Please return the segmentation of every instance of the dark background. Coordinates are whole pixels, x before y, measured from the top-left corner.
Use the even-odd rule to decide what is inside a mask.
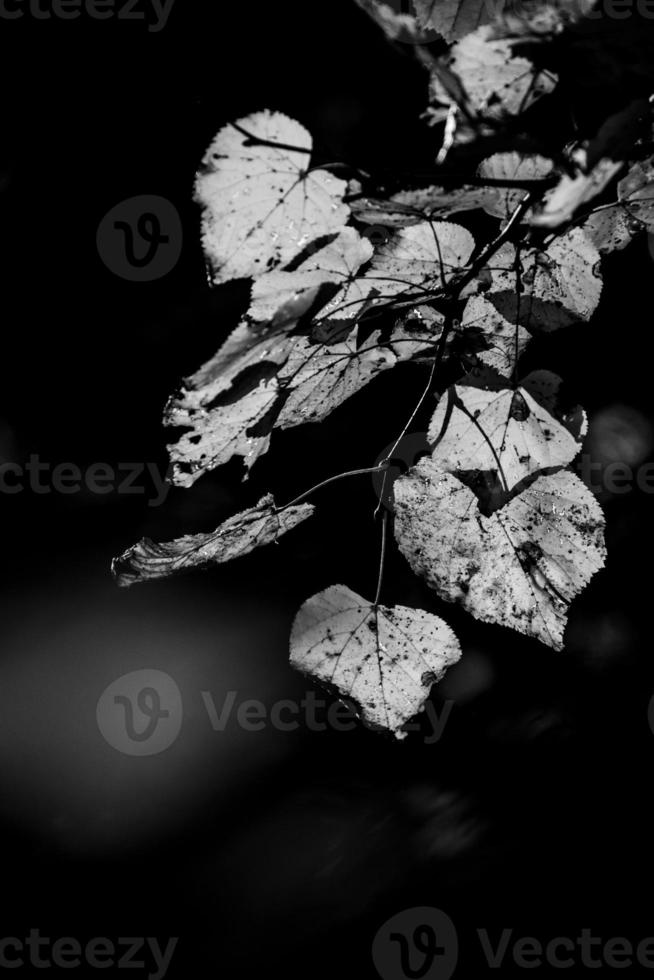
[[[402,743],[361,729],[350,733],[211,731],[199,693],[210,689],[218,704],[229,689],[269,704],[311,688],[287,664],[287,635],[295,610],[311,593],[339,581],[371,597],[377,574],[378,530],[371,518],[376,499],[367,476],[321,492],[319,514],[275,547],[214,572],[123,592],[109,576],[110,559],[145,533],[162,539],[211,527],[272,489],[282,501],[335,472],[373,464],[407,419],[424,380],[419,367],[406,368],[352,399],[323,426],[281,434],[246,485],[236,463],[149,508],[147,494],[1,494],[0,771],[1,935],[23,937],[32,927],[51,937],[180,936],[168,976],[373,976],[370,942],[385,919],[404,908],[425,904],[445,909],[459,928],[463,963],[483,973],[472,930],[514,928],[517,935],[576,937],[584,926],[603,938],[654,936],[651,893],[653,741],[647,710],[654,688],[651,642],[652,500],[639,490],[602,497],[608,525],[609,564],[573,607],[564,655],[442,606],[392,553],[383,597],[445,614],[461,638],[465,657],[432,698],[456,702],[440,743],[428,746],[415,734]],[[210,356],[237,321],[248,291],[237,284],[211,292],[206,283],[192,189],[195,170],[208,142],[226,121],[264,107],[287,112],[314,133],[318,160],[347,159],[365,167],[429,166],[435,137],[420,122],[426,80],[408,54],[395,53],[352,2],[225,5],[178,0],[165,30],[154,35],[140,22],[0,20],[2,103],[0,457],[23,464],[35,452],[46,463],[149,462],[167,468],[160,409],[178,380]],[[639,463],[653,458],[650,350],[652,258],[645,237],[605,263],[606,288],[594,321],[537,344],[528,364],[560,371],[596,423],[592,458]],[[143,666],[168,671],[183,690],[186,717],[180,738],[166,753],[146,759],[123,757],[103,741],[94,722],[97,698],[112,679]],[[139,194],[161,194],[176,206],[184,223],[183,257],[168,277],[150,284],[132,284],[111,274],[96,252],[96,229],[111,206]]]

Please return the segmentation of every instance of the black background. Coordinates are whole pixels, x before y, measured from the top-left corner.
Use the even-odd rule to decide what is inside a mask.
[[[229,689],[269,704],[309,689],[287,666],[287,634],[296,608],[313,592],[339,581],[370,597],[377,577],[378,529],[371,518],[376,500],[367,476],[322,492],[319,513],[276,547],[215,572],[122,593],[109,577],[110,559],[144,533],[163,538],[207,528],[271,490],[283,501],[335,472],[373,464],[407,419],[424,378],[409,367],[351,400],[325,425],[282,435],[245,485],[235,463],[186,490],[171,490],[163,507],[148,507],[148,495],[1,493],[0,775],[3,935],[94,936],[180,936],[168,976],[374,976],[369,945],[383,920],[404,908],[425,904],[445,909],[459,928],[463,963],[483,972],[473,935],[476,926],[540,937],[577,936],[584,926],[603,938],[654,936],[651,896],[653,737],[647,719],[654,683],[651,656],[652,497],[637,490],[603,497],[608,523],[609,564],[574,606],[564,655],[441,606],[392,554],[383,597],[443,613],[461,636],[465,659],[433,697],[456,702],[440,743],[427,747],[416,734],[403,743],[359,729],[351,733],[211,731],[199,693],[209,689],[218,703]],[[149,462],[167,468],[161,407],[178,380],[208,358],[237,321],[248,291],[236,284],[211,292],[206,283],[192,189],[195,170],[208,142],[226,121],[264,107],[285,111],[313,131],[318,160],[344,159],[366,167],[429,166],[434,136],[420,122],[426,80],[409,56],[394,52],[352,2],[223,5],[178,0],[164,31],[150,34],[143,22],[0,20],[3,190],[0,194],[1,374],[0,455],[21,464],[34,452],[46,463]],[[644,238],[605,264],[606,288],[595,320],[538,344],[528,363],[560,371],[605,436],[589,447],[602,459],[636,443],[638,459],[651,459],[651,256]],[[143,666],[168,671],[181,687],[187,716],[179,741],[164,754],[148,759],[124,758],[103,742],[95,724],[95,702],[110,680]],[[184,224],[183,257],[170,275],[151,284],[132,284],[111,274],[98,255],[94,236],[104,214],[123,199],[140,194],[160,194],[176,205]]]

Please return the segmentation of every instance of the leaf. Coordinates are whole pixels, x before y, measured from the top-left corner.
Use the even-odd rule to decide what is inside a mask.
[[[590,12],[596,0],[590,0],[586,3],[581,3],[577,0],[524,0],[520,3],[509,3],[504,13],[497,20],[494,25],[496,30],[501,30],[503,34],[525,39],[544,39],[546,35],[555,36],[566,26],[582,18]]]
[[[446,90],[441,70],[433,73],[431,83],[432,100],[447,107],[454,101],[467,113],[478,113],[487,120],[501,121],[520,114],[555,87],[557,79],[552,73],[537,68],[528,59],[513,54],[514,41],[509,38],[495,37],[490,26],[483,26],[454,44],[450,55],[443,66],[459,82],[468,104],[463,105],[461,97],[453,98],[455,87],[450,80]]]
[[[310,598],[300,609],[292,627],[290,661],[293,667],[307,675],[336,688],[345,697],[353,699],[360,707],[364,722],[371,727],[386,729],[401,737],[400,728],[423,708],[432,687],[461,656],[460,646],[454,633],[444,621],[423,611],[401,606],[375,606],[343,585],[336,585]]]
[[[603,192],[623,168],[625,159],[629,156],[637,139],[644,120],[648,115],[648,102],[641,98],[632,101],[618,112],[608,116],[592,140],[585,142],[581,145],[575,144],[573,149],[566,154],[571,172],[563,174],[557,186],[546,195],[541,207],[531,217],[531,224],[542,227],[555,228],[571,220],[578,210]]]
[[[156,543],[146,537],[112,562],[112,571],[119,585],[125,587],[145,581],[162,578],[214,564],[221,564],[243,556],[278,539],[313,514],[314,506],[305,504],[277,511],[272,495],[266,495],[254,506],[230,518],[212,532],[190,535],[165,543]]]
[[[285,363],[296,341],[283,331],[275,335],[258,332],[250,324],[242,323],[230,336],[214,357],[193,375],[184,381],[179,391],[169,401],[164,412],[164,425],[188,430],[174,443],[168,446],[173,467],[172,483],[188,488],[205,472],[225,463],[235,455],[244,457],[248,470],[269,445],[269,429],[261,433],[256,429],[276,403],[279,391],[276,375],[279,367]]]
[[[580,228],[574,228],[556,238],[544,249],[531,249],[521,254],[520,283],[514,274],[501,269],[493,273],[493,287],[488,296],[504,317],[512,322],[520,322],[531,330],[549,332],[576,322],[589,320],[599,303],[602,289],[599,252]],[[516,292],[519,284],[522,292]]]
[[[423,320],[422,328],[411,332],[402,324],[395,327],[387,344],[381,342],[381,331],[375,331],[359,346],[357,329],[344,341],[331,345],[312,345],[307,338],[300,337],[280,376],[280,383],[288,395],[275,425],[283,429],[303,424],[322,421],[341,404],[381,373],[427,350],[432,351],[442,329],[443,318],[434,313],[434,319]]]
[[[203,207],[203,244],[216,284],[239,278],[255,277],[291,260],[312,240],[340,230],[348,219],[349,209],[342,200],[347,185],[324,170],[309,170],[313,143],[310,134],[297,122],[280,113],[264,110],[229,124],[220,131],[207,151],[196,184],[196,198]]]
[[[461,38],[485,24],[501,13],[505,5],[505,0],[455,0],[413,0],[416,9],[418,26],[424,30],[432,29],[444,37],[446,41],[450,42]]]
[[[477,342],[484,345],[483,349],[474,351],[481,362],[507,378],[513,375],[518,361],[524,352],[531,338],[530,333],[520,324],[516,324],[505,318],[497,307],[481,294],[470,298],[464,309],[461,326],[464,333],[473,335]]]
[[[474,493],[452,475],[443,473],[431,458],[423,458],[411,472],[395,482],[395,532],[399,547],[415,573],[424,578],[443,600],[459,603],[477,619],[510,627],[560,651],[570,604],[605,562],[604,519],[600,506],[581,481],[568,471],[541,477],[489,518],[481,513]]]
[[[389,345],[396,355],[399,361],[424,358],[429,355],[433,355],[440,339],[445,325],[445,317],[429,306],[423,305],[410,310],[396,321],[390,338]]]
[[[321,311],[321,317],[350,319],[360,314],[368,304],[374,306],[400,298],[404,301],[415,302],[442,287],[452,276],[466,265],[474,249],[474,238],[464,227],[448,222],[423,222],[418,225],[403,229],[392,236],[375,254],[366,272],[341,289]]]
[[[343,289],[354,279],[360,267],[372,258],[374,248],[367,239],[362,239],[354,228],[345,228],[334,240],[310,256],[293,272],[278,270],[265,274],[254,281],[252,289],[252,301],[247,315],[257,321],[274,321],[281,311],[291,309],[291,314],[297,314],[300,308],[305,312],[312,304],[321,285],[329,283],[339,284]]]
[[[443,471],[460,474],[472,471],[483,471],[499,479],[507,493],[528,476],[549,468],[567,466],[581,450],[581,443],[522,387],[492,391],[471,387],[456,385],[441,399],[429,425],[428,440],[435,445],[432,458]]]
[[[577,442],[582,443],[587,434],[588,430],[588,421],[586,413],[579,405],[572,407],[564,408],[561,392],[563,381],[559,376],[548,370],[539,369],[532,372],[522,379],[521,384],[537,402],[562,423],[565,428],[569,431]]]
[[[644,231],[654,232],[654,157],[634,165],[623,180],[618,183],[618,201],[613,205],[599,209],[588,217],[582,226],[584,231],[600,252],[605,253],[626,247],[636,235]]]
[[[432,185],[424,188],[402,191],[395,194],[388,200],[370,197],[364,197],[350,202],[353,217],[361,223],[393,228],[402,228],[417,224],[426,219],[439,218],[446,218],[452,215],[483,207],[488,192],[487,188],[464,184],[458,188],[448,189]]]
[[[602,159],[588,172],[577,172],[574,177],[564,174],[555,188],[545,195],[541,208],[529,216],[529,222],[536,227],[556,228],[570,221],[578,209],[601,193],[620,171],[623,163],[609,159]]]
[[[390,41],[417,44],[423,43],[430,38],[424,37],[424,32],[419,30],[416,19],[413,15],[406,13],[398,13],[391,4],[385,3],[381,0],[355,0],[358,6],[365,11],[382,30]]]
[[[514,151],[495,154],[482,161],[478,169],[478,175],[485,179],[528,182],[542,180],[551,174],[553,167],[552,161],[542,156],[523,154]],[[487,213],[504,220],[508,220],[527,193],[527,189],[517,188],[488,188],[483,206]]]

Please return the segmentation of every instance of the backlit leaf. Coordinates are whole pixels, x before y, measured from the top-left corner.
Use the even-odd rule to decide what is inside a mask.
[[[604,518],[599,504],[579,479],[568,471],[542,476],[489,518],[480,512],[477,496],[454,476],[443,472],[432,459],[422,458],[410,473],[395,482],[395,533],[399,546],[415,573],[421,576],[445,600],[459,603],[479,620],[508,626],[560,651],[570,602],[605,563]]]
[[[584,231],[600,252],[604,253],[623,248],[631,242],[636,235],[645,231],[652,232],[654,228],[654,157],[633,166],[625,178],[618,183],[618,201],[613,205],[599,209],[588,217],[583,225]]]
[[[348,185],[324,170],[310,170],[312,137],[299,123],[280,113],[264,110],[229,124],[220,131],[207,151],[196,185],[196,198],[203,206],[203,244],[216,284],[239,278],[255,277],[289,262],[311,241],[341,229],[349,217],[349,208],[341,201]]]
[[[514,151],[495,154],[482,162],[478,169],[478,175],[485,179],[529,182],[541,180],[551,174],[553,166],[550,160],[542,156],[521,154]],[[526,194],[528,189],[516,188],[500,188],[493,187],[487,188],[483,207],[488,213],[505,221],[509,219]]]
[[[466,265],[474,249],[474,238],[464,227],[448,222],[423,222],[397,232],[377,250],[364,274],[357,277],[340,291],[321,311],[320,317],[349,319],[357,315],[368,305],[375,306],[400,299],[409,302],[416,302],[444,286],[454,274]]]
[[[359,706],[363,720],[371,727],[389,730],[402,738],[401,727],[422,709],[432,687],[461,656],[460,646],[453,632],[444,621],[423,611],[402,606],[375,606],[344,586],[337,584],[307,600],[298,612],[292,628],[290,661],[293,667],[325,684],[335,687],[343,697],[352,699]]]
[[[502,315],[499,308],[483,295],[478,295],[470,298],[463,312],[461,327],[471,340],[473,336],[483,345],[482,349],[474,348],[477,359],[506,378],[513,376],[518,361],[529,343],[531,336],[527,329],[521,324],[513,323]]]
[[[256,428],[275,404],[279,391],[276,375],[279,368],[286,361],[296,341],[285,332],[272,335],[259,332],[244,322],[231,335],[213,358],[193,375],[184,380],[180,389],[168,402],[164,416],[164,425],[185,430],[176,442],[168,446],[173,467],[173,482],[177,485],[189,487],[205,472],[225,463],[235,455],[243,456],[248,470],[269,445],[269,430],[259,432]]]
[[[497,477],[507,492],[528,476],[548,468],[567,466],[581,450],[581,444],[523,387],[493,391],[456,385],[442,397],[429,425],[428,439],[434,445],[433,460],[443,471],[458,473],[480,470]]]
[[[276,270],[259,277],[253,284],[249,316],[258,321],[274,321],[280,310],[288,309],[292,303],[296,304],[306,297],[306,309],[310,306],[320,286],[327,283],[339,284],[343,289],[347,289],[347,284],[354,279],[360,267],[373,256],[373,247],[367,239],[361,238],[355,228],[345,228],[333,241],[310,256],[293,271]],[[292,312],[297,313],[297,304]]]

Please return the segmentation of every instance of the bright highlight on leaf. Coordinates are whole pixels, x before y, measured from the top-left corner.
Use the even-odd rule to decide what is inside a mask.
[[[442,599],[460,604],[477,619],[510,627],[560,651],[570,603],[605,562],[603,511],[591,493],[575,475],[567,471],[541,477],[489,518],[480,512],[478,499],[472,491],[452,475],[443,472],[434,460],[424,457],[411,472],[395,482],[395,533],[398,545],[414,572],[424,578]]]
[[[369,726],[388,730],[402,738],[401,727],[423,708],[432,687],[461,656],[459,643],[450,627],[438,617],[419,610],[401,606],[375,606],[345,586],[336,585],[310,598],[300,609],[293,624],[290,646],[290,661],[293,667],[325,684],[335,687],[343,697],[352,699],[359,706],[363,720]]]

